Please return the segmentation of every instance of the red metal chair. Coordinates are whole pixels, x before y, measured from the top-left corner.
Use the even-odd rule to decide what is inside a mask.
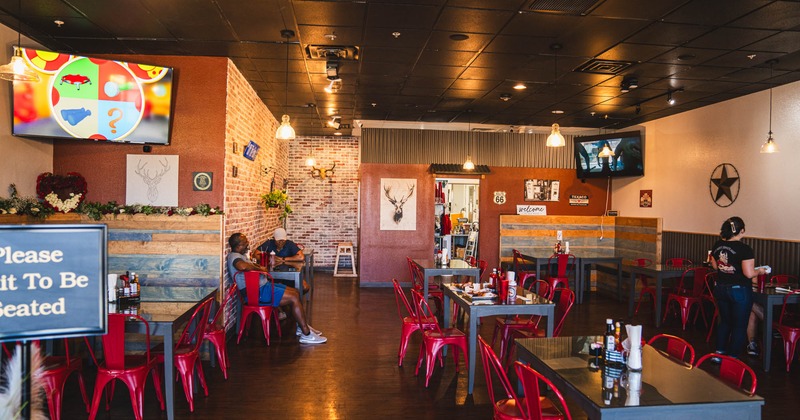
[[[704,267],[696,267],[685,270],[676,289],[668,294],[662,323],[666,320],[670,307],[670,303],[674,303],[678,304],[683,330],[685,330],[691,308],[696,305],[703,315],[703,321],[705,322],[705,314],[700,297],[705,287],[705,277],[709,270]]]
[[[519,316],[511,317],[497,317],[492,338],[492,348],[495,345],[498,335],[501,337],[500,346],[500,354],[502,358],[506,355],[506,348],[509,344],[512,335],[512,331],[522,329],[535,331],[538,327],[541,316],[536,315],[525,318],[520,318]],[[548,292],[549,288],[549,284],[543,280],[537,280],[530,285],[530,290],[535,293],[548,299],[552,299],[552,295]]]
[[[688,364],[693,366],[695,358],[695,352],[691,344],[682,338],[677,336],[666,334],[657,334],[650,339],[647,344],[654,347],[657,342],[666,341],[666,353],[670,356],[683,362],[686,362],[685,358],[688,350],[689,357]]]
[[[401,366],[407,350],[408,343],[413,332],[420,330],[420,325],[425,329],[434,329],[435,319],[426,318],[420,321],[417,316],[417,312],[409,302],[399,283],[396,279],[392,279],[395,293],[398,315],[402,321],[401,340],[398,355],[398,366]]]
[[[694,264],[691,260],[684,258],[670,258],[665,261],[665,265],[669,267],[680,268],[689,268]]]
[[[266,276],[273,297],[274,295],[274,281],[268,272],[254,271],[239,271],[235,275],[244,274],[246,287],[245,290],[247,300],[242,302],[241,309],[241,317],[238,334],[237,344],[240,342],[242,335],[245,330],[249,331],[251,315],[257,315],[261,318],[262,327],[265,337],[267,346],[270,346],[270,320],[275,312],[277,311],[277,307],[273,307],[272,304],[264,305],[260,304],[259,300],[260,290],[260,276]],[[276,314],[274,320],[280,337],[281,331],[278,319]]]
[[[772,285],[795,284],[796,285],[800,283],[800,279],[797,276],[785,274],[779,274],[771,277],[769,283]]]
[[[432,375],[437,356],[440,361],[440,366],[444,365],[441,356],[441,351],[444,346],[449,345],[456,347],[452,351],[454,358],[456,370],[458,372],[458,353],[455,349],[460,349],[465,360],[467,360],[468,343],[466,335],[461,331],[455,328],[441,329],[427,302],[419,291],[412,290],[412,294],[418,317],[419,327],[423,334],[423,340],[415,372],[417,376],[424,359],[426,362],[426,377],[425,386],[428,387],[430,378]],[[426,329],[422,319],[429,319],[435,321],[431,325],[432,329]]]
[[[522,407],[525,405],[524,399],[517,397],[512,386],[500,361],[490,345],[486,343],[482,337],[478,336],[479,344],[483,367],[486,379],[488,393],[493,406],[494,420],[527,419]],[[506,397],[497,401],[493,387],[495,374],[503,388]]]
[[[42,381],[47,399],[51,420],[59,420],[61,416],[61,410],[63,398],[63,392],[64,386],[67,380],[73,373],[77,373],[78,383],[87,413],[89,413],[90,407],[86,392],[84,380],[82,373],[82,359],[79,357],[74,357],[70,356],[69,343],[67,339],[63,339],[65,355],[61,356],[48,356],[44,358],[41,370],[37,372],[38,378]]]
[[[554,322],[553,337],[558,337],[565,323],[566,318],[574,305],[575,299],[575,294],[571,290],[562,288],[558,296],[554,312]],[[513,329],[507,346],[508,350],[507,354],[501,356],[510,361],[510,356],[514,353],[515,345],[513,338],[525,338],[546,337],[546,330],[540,327],[527,329],[523,328]]]
[[[411,257],[407,257],[407,260],[411,274],[413,289],[422,292],[424,289],[424,274],[420,267],[412,261]],[[437,313],[442,313],[444,299],[443,292],[438,284],[429,281],[428,290],[428,297],[434,299],[434,303],[437,309]]]
[[[560,419],[571,420],[571,416],[568,407],[562,394],[554,385],[551,381],[529,366],[517,361],[514,366],[525,396],[523,400],[525,409],[523,410],[526,419],[530,420],[551,419]],[[545,382],[545,390],[550,389],[558,399],[561,405],[560,411],[550,398],[543,396],[542,389],[539,385],[539,381]]]
[[[786,367],[788,373],[790,370],[791,362],[793,361],[797,343],[800,338],[800,319],[798,311],[798,304],[788,303],[789,296],[800,295],[800,290],[796,290],[791,293],[786,294],[783,305],[781,310],[781,314],[777,322],[773,323],[773,328],[777,329],[780,334],[784,344]]]
[[[108,314],[108,333],[101,337],[103,352],[103,360],[98,361],[87,338],[84,338],[97,370],[97,375],[89,417],[92,420],[96,417],[103,391],[106,390],[106,410],[110,409],[109,404],[114,392],[114,380],[121,380],[129,389],[131,402],[136,420],[143,420],[143,395],[147,376],[151,371],[157,397],[163,411],[165,406],[162,394],[161,381],[158,371],[156,358],[151,355],[149,325],[145,319],[138,315],[124,314]],[[125,321],[130,318],[142,323],[145,327],[145,354],[126,354],[125,347]]]
[[[530,279],[536,280],[536,272],[534,266],[533,271],[530,271],[522,268],[521,266],[525,265],[527,260],[523,256],[518,250],[512,248],[513,263],[513,267],[516,274],[517,280],[516,280],[519,285],[525,286],[527,280]]]
[[[714,358],[719,358],[721,362],[719,366],[719,372],[718,377],[724,382],[737,389],[747,392],[751,396],[755,394],[757,387],[757,378],[753,370],[747,365],[739,359],[726,355],[714,353],[710,353],[701,357],[694,366],[699,367],[707,360]],[[746,372],[750,375],[750,387],[748,388],[742,386]]]
[[[709,325],[709,330],[707,336],[707,342],[709,342],[713,332],[716,322],[719,317],[719,311],[713,293],[717,277],[717,272],[711,271],[705,277],[705,287],[703,293],[700,297],[702,302],[710,302],[713,306],[713,313],[711,321]],[[696,322],[697,314],[696,312],[694,323]]]
[[[193,378],[196,371],[199,381],[204,391],[204,395],[208,397],[208,391],[199,352],[207,325],[213,298],[209,298],[200,304],[193,313],[174,348],[174,365],[182,382],[185,395],[189,404],[190,412],[194,410],[194,383]],[[163,365],[165,356],[162,344],[152,351],[159,365]]]
[[[554,254],[548,259],[547,272],[547,279],[551,290],[558,288],[564,288],[569,289],[569,279],[574,274],[576,266],[576,257],[572,254]],[[552,272],[553,267],[557,268],[554,276]]]
[[[219,308],[214,317],[207,326],[203,336],[204,340],[207,340],[214,345],[216,352],[217,360],[225,379],[228,379],[227,370],[229,366],[229,362],[226,343],[227,335],[226,323],[222,321],[223,315],[226,311],[227,306],[236,299],[238,295],[238,288],[234,283],[228,289]]]
[[[639,275],[640,291],[639,300],[636,307],[634,315],[638,314],[640,306],[646,295],[650,296],[653,307],[655,311],[656,292],[655,287],[649,285],[647,277],[643,275]],[[652,260],[644,258],[640,258],[633,261],[635,265],[641,267],[645,267],[649,266],[653,264]]]

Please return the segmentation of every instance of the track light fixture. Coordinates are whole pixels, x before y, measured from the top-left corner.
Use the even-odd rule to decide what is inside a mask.
[[[675,104],[676,102],[675,98],[673,96],[673,92],[672,90],[668,90],[667,95],[667,103],[671,106]]]
[[[620,90],[622,93],[626,93],[633,89],[639,88],[638,87],[638,80],[635,78],[624,78],[620,86]]]
[[[337,130],[340,128],[341,124],[341,117],[337,115],[333,115],[335,116],[331,116],[331,118],[328,122],[327,125]]]
[[[340,79],[338,72],[339,68],[339,62],[330,60],[326,62],[326,75],[328,80],[332,81]]]

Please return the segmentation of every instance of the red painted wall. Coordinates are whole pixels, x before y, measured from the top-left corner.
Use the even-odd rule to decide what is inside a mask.
[[[434,176],[428,172],[429,165],[396,165],[363,163],[360,169],[360,200],[361,204],[360,227],[360,254],[359,271],[362,287],[366,283],[388,283],[393,278],[409,281],[405,257],[431,258],[434,247]],[[479,258],[489,262],[490,267],[498,266],[499,242],[499,215],[504,214],[516,214],[516,204],[546,204],[548,215],[601,215],[605,204],[607,180],[587,180],[585,184],[575,178],[575,171],[570,169],[491,167],[492,173],[484,176],[480,181],[480,217]],[[380,186],[380,178],[417,178],[417,231],[380,231],[379,226],[380,199],[384,196]],[[551,179],[560,181],[560,202],[524,202],[524,179]],[[569,206],[569,194],[589,195],[589,206],[583,207]],[[506,191],[507,202],[502,206],[493,203],[494,191]]]
[[[227,58],[212,57],[144,56],[107,56],[107,57],[132,62],[151,64],[176,68],[173,90],[173,116],[170,146],[153,146],[152,154],[179,155],[179,206],[191,206],[205,202],[213,206],[223,206],[223,196],[225,121],[227,78]],[[86,178],[88,185],[87,200],[101,202],[114,201],[125,204],[126,154],[143,154],[142,145],[127,145],[77,140],[54,140],[53,173],[79,172]],[[192,172],[209,171],[214,173],[212,192],[192,191]]]
[[[427,172],[428,165],[395,165],[362,163],[360,169],[360,199],[361,205],[359,251],[359,275],[362,286],[368,283],[379,283],[388,284],[394,278],[403,281],[411,281],[405,257],[420,258],[432,258],[434,246],[434,188],[433,175]],[[379,222],[380,210],[380,201],[384,194],[380,186],[380,178],[415,178],[417,182],[417,206],[416,210],[417,226],[416,231],[381,231]]]
[[[516,214],[516,206],[527,204],[547,206],[547,215],[602,215],[605,203],[607,179],[590,179],[583,183],[575,177],[575,169],[516,168],[508,167],[492,167],[491,172],[480,183],[480,213],[479,258],[488,262],[490,268],[499,266],[499,215]],[[524,202],[524,179],[560,180],[560,200],[556,202]],[[589,195],[589,205],[585,207],[569,206],[569,194]],[[505,191],[507,201],[502,205],[494,204],[494,191]]]

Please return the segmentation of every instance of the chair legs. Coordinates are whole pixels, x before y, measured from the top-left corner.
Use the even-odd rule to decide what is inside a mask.
[[[443,347],[447,344],[434,340],[423,340],[415,372],[417,376],[424,359],[426,363],[426,376],[425,387],[427,388],[435,366],[436,360],[438,358],[442,367],[444,363],[441,353]],[[463,340],[463,343],[449,343],[454,347],[452,351],[455,363],[456,372],[458,372],[459,358],[457,349],[460,349],[465,361],[467,360],[466,340]]]
[[[670,303],[674,303],[678,304],[680,310],[680,314],[682,325],[683,330],[685,331],[691,309],[693,307],[696,305],[699,307],[699,311],[702,313],[705,323],[705,315],[704,310],[700,302],[693,302],[684,304],[674,299],[670,299],[668,298],[662,320],[662,324],[666,319],[669,313]]]
[[[415,331],[419,330],[419,325],[416,323],[410,323],[404,322],[402,327],[401,336],[401,340],[399,349],[398,354],[398,366],[402,366],[403,360],[407,351],[407,347],[411,336]]]
[[[653,305],[653,310],[655,310],[655,299],[656,301],[655,291],[649,288],[642,288],[642,289],[639,296],[639,300],[636,307],[634,314],[634,316],[637,315],[641,304],[644,299],[645,295],[649,295],[651,299],[651,301]]]
[[[224,377],[227,381],[227,371],[229,364],[226,343],[226,335],[224,329],[220,329],[205,333],[205,338],[214,345],[218,362]]]
[[[797,343],[800,338],[800,330],[782,328],[778,328],[779,333],[780,333],[783,340],[786,365],[786,371],[789,372],[790,370],[791,362],[793,361],[794,355],[796,348]]]

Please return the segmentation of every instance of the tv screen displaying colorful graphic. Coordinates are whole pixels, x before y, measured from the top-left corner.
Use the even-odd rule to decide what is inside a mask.
[[[40,78],[40,82],[13,82],[13,135],[29,137],[64,138],[87,139],[120,143],[169,144],[171,123],[171,108],[173,68],[94,58],[23,48],[22,55],[29,66],[37,72]]]

